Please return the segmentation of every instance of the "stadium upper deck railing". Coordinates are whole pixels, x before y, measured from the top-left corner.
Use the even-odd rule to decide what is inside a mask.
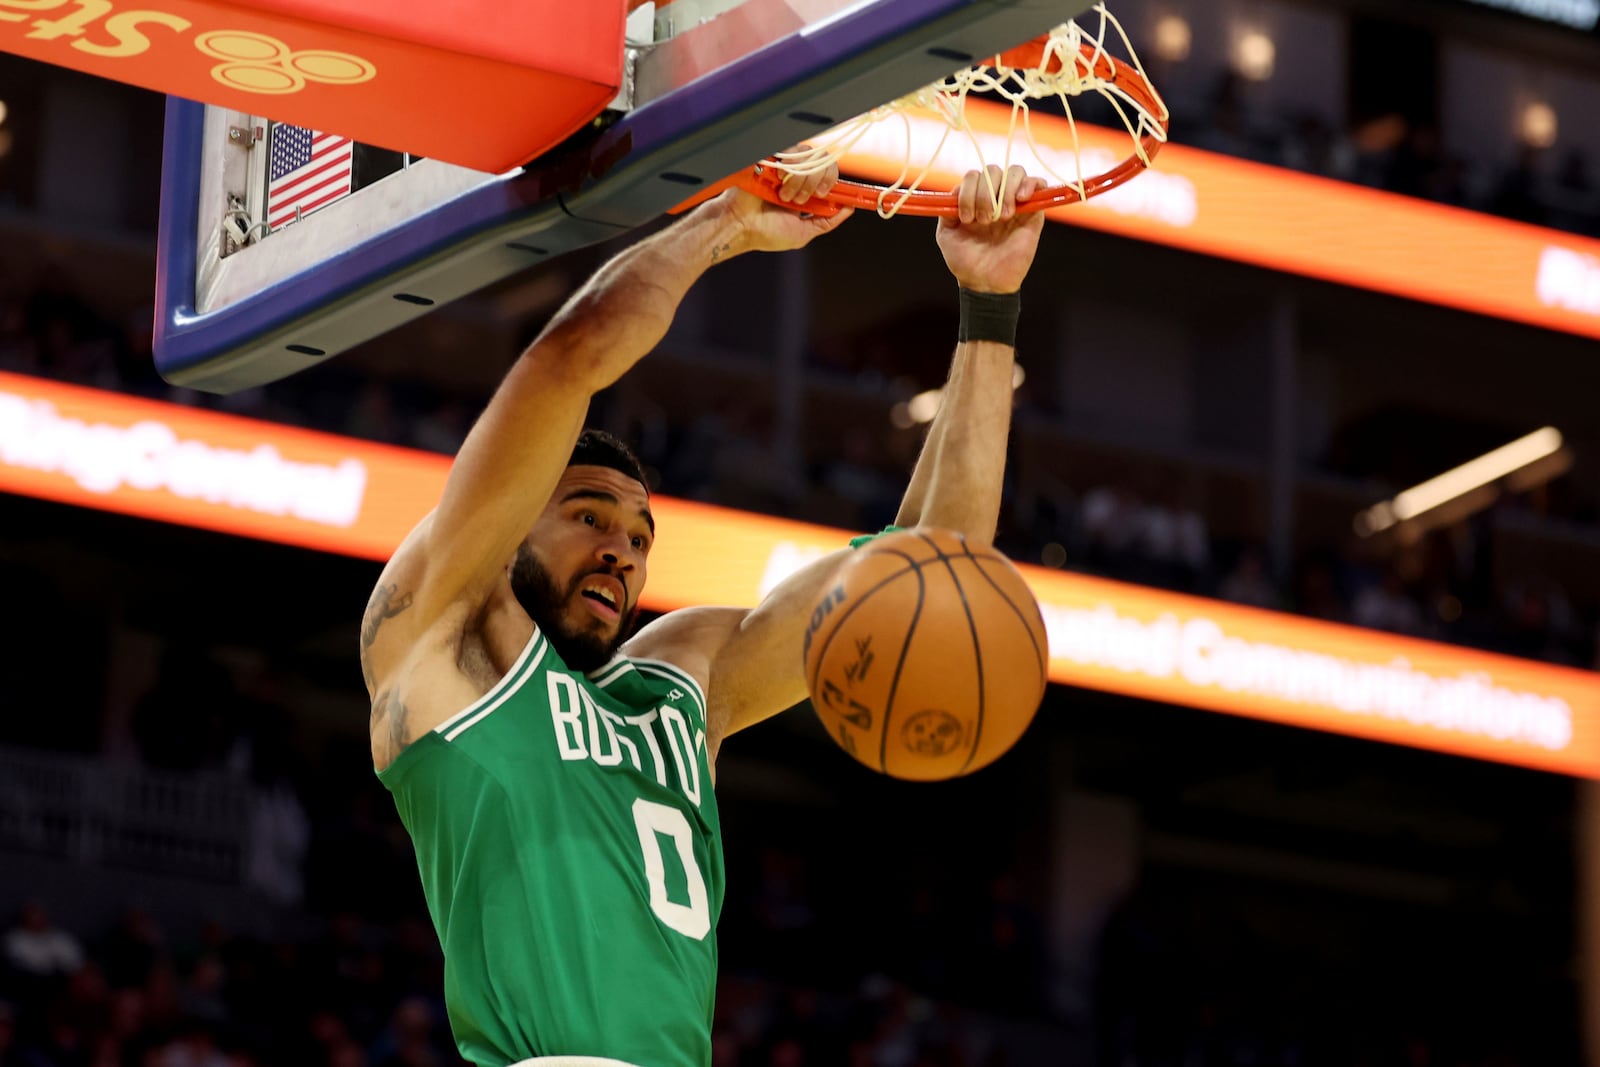
[[[134,870],[238,886],[244,880],[251,839],[251,789],[249,783],[215,774],[165,772],[113,764],[101,758],[0,747],[0,850],[50,857],[103,868]]]

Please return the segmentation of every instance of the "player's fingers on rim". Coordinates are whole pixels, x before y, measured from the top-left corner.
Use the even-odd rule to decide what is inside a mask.
[[[1009,219],[1015,215],[1018,201],[1022,198],[1028,181],[1028,177],[1024,168],[1019,165],[1012,165],[1007,171],[1005,181],[1005,192],[1002,217]]]
[[[997,221],[1005,217],[1005,197],[1008,185],[1006,173],[996,164],[989,164],[983,173],[983,202],[980,220],[987,222]]]
[[[988,223],[996,220],[995,195],[1001,186],[995,167],[992,165],[979,172],[977,184],[977,191],[974,208],[975,220],[980,223]]]
[[[794,202],[802,203],[809,199],[821,178],[821,173],[814,170],[809,170],[804,173],[796,175],[796,181],[791,191]]]
[[[805,182],[805,176],[789,172],[784,178],[779,189],[779,197],[783,202],[788,203],[803,199],[797,195]]]
[[[823,187],[831,188],[832,184],[829,171],[825,170],[809,175],[802,189],[803,196],[801,201],[825,195],[827,190]]]
[[[975,209],[979,188],[979,171],[970,171],[963,177],[958,196],[958,219],[964,224],[972,223],[975,218]]]
[[[838,166],[836,162],[820,175],[818,183],[814,191],[813,195],[820,197],[826,197],[832,190],[840,178]]]

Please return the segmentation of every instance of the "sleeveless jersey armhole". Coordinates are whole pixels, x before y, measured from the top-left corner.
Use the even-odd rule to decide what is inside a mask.
[[[688,672],[674,664],[660,660],[637,657],[628,657],[628,661],[637,671],[660,680],[664,680],[683,685],[699,709],[703,723],[707,713],[707,700],[701,685]]]
[[[536,627],[532,637],[504,676],[481,697],[425,733],[405,749],[382,770],[374,769],[374,773],[385,786],[393,790],[409,772],[409,768],[423,758],[426,752],[440,745],[446,745],[462,732],[489,715],[500,706],[536,671],[548,648],[548,643]]]

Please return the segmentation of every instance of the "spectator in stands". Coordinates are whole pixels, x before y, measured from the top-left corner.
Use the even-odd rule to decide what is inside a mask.
[[[1083,557],[1091,568],[1113,574],[1121,573],[1128,566],[1140,533],[1142,505],[1137,496],[1128,487],[1103,485],[1092,490],[1085,496],[1079,514],[1079,520]]]
[[[1404,579],[1394,567],[1385,568],[1381,581],[1367,586],[1357,594],[1351,610],[1351,620],[1358,626],[1404,634],[1420,634],[1424,622],[1418,604],[1408,593]]]
[[[354,406],[347,416],[346,432],[364,439],[394,444],[401,443],[405,435],[402,420],[397,410],[392,391],[384,381],[374,379],[361,386]]]
[[[413,425],[411,442],[415,447],[452,456],[458,451],[471,427],[471,413],[467,405],[459,396],[449,396],[437,408],[424,413]]]
[[[1550,223],[1559,228],[1593,236],[1600,227],[1600,203],[1596,202],[1596,189],[1590,173],[1587,156],[1581,149],[1573,148],[1564,158],[1550,190]]]
[[[1304,615],[1329,621],[1347,621],[1345,609],[1334,561],[1329,553],[1316,553],[1303,561],[1298,572],[1295,588],[1295,610]]]
[[[367,1054],[367,1060],[374,1067],[427,1067],[456,1062],[449,1039],[441,1040],[438,1011],[428,999],[413,995],[403,1000],[396,1006],[387,1028]]]
[[[1218,592],[1222,598],[1237,603],[1262,608],[1276,610],[1282,607],[1282,598],[1268,574],[1264,552],[1259,547],[1249,546],[1242,551],[1233,569],[1221,582]]]
[[[143,986],[164,954],[163,935],[148,912],[131,906],[124,913],[111,933],[105,937],[97,954],[103,963],[108,983],[113,990],[124,990]]]
[[[1137,548],[1151,566],[1148,571],[1150,580],[1159,586],[1184,591],[1197,591],[1210,564],[1210,539],[1205,519],[1194,503],[1195,492],[1185,493],[1174,487],[1170,487],[1154,500],[1143,507],[1138,520]]]
[[[179,1034],[155,1053],[153,1067],[235,1067],[219,1047],[217,1036],[209,1023],[192,1019],[182,1027]]]
[[[46,910],[38,903],[30,902],[21,907],[17,924],[4,937],[4,956],[11,968],[24,975],[38,979],[48,979],[70,975],[83,965],[84,955],[81,945],[70,933],[53,925]]]
[[[1222,72],[1214,86],[1208,122],[1190,135],[1193,144],[1210,151],[1245,158],[1254,158],[1256,152],[1251,118],[1246,103],[1247,84],[1241,75],[1230,69]]]
[[[876,529],[893,522],[900,479],[884,471],[880,457],[885,449],[872,432],[862,427],[853,427],[844,434],[840,449],[832,460],[824,465],[821,480],[826,489],[857,507],[860,516],[857,525],[865,529]]]
[[[1516,220],[1536,225],[1543,225],[1547,222],[1544,206],[1539,195],[1540,179],[1538,167],[1541,151],[1533,146],[1525,146],[1520,150],[1515,166],[1504,175],[1488,206],[1491,212]]]

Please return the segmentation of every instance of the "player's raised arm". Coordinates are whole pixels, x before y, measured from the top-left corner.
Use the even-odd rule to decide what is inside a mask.
[[[373,603],[384,600],[391,606],[378,612],[396,621],[384,629],[401,648],[454,608],[479,603],[506,569],[557,484],[582,427],[592,395],[615,382],[662,339],[689,287],[712,265],[748,251],[779,251],[797,248],[842,222],[848,211],[828,219],[804,217],[733,190],[695,209],[675,224],[616,256],[567,302],[513,366],[460,449],[437,508],[407,540],[386,569]],[[364,660],[385,658],[364,637]],[[813,187],[829,178],[819,176],[803,183]],[[367,662],[369,687],[373,687],[374,666]]]
[[[1016,326],[1020,310],[1020,288],[1032,264],[1045,220],[1042,212],[1017,214],[1014,203],[1045,185],[1016,167],[1007,175],[999,220],[991,220],[989,181],[999,182],[999,167],[990,167],[990,174],[968,173],[961,188],[961,217],[940,219],[936,241],[961,291],[961,332],[939,408],[895,521],[900,526],[928,525],[958,531],[974,542],[992,542],[997,527],[1013,400]]]
[[[962,306],[961,332],[940,406],[898,513],[897,526],[929,525],[953,530],[978,543],[992,542],[997,526],[1013,399],[1014,340],[1021,286],[1032,264],[1044,222],[1043,213],[1017,214],[1014,203],[1044,184],[1012,167],[996,217],[987,182],[999,189],[1000,169],[991,167],[989,176],[970,172],[962,185],[960,219],[940,219],[936,240],[959,287]],[[727,638],[712,661],[712,730],[715,741],[799,703],[807,695],[800,652],[805,627],[818,597],[832,579],[840,558],[832,555],[791,576],[748,614],[723,617]],[[716,618],[709,613],[699,624],[713,634]]]

